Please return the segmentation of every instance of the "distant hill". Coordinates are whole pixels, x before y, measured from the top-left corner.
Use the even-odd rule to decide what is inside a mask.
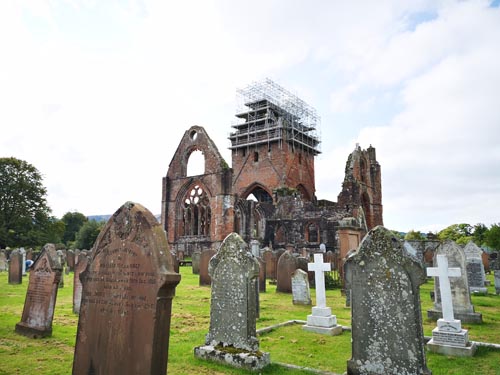
[[[95,215],[87,216],[87,219],[90,220],[94,220],[100,222],[102,221],[107,222],[112,215],[108,215],[110,214],[106,215]],[[158,221],[159,223],[161,220],[161,214],[158,214],[154,216]]]

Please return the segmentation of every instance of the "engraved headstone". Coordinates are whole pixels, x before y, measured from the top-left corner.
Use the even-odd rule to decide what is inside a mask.
[[[308,270],[314,272],[315,277],[316,305],[312,309],[312,314],[307,316],[307,323],[303,327],[304,330],[334,336],[342,333],[342,327],[337,324],[336,316],[331,314],[331,308],[326,306],[326,298],[325,279],[324,272],[329,272],[331,269],[331,263],[324,263],[322,253],[319,253],[314,255],[314,262],[308,264]]]
[[[482,256],[483,251],[473,242],[471,241],[464,247],[464,252],[466,257],[466,261],[467,277],[469,285],[469,289],[471,293],[480,293],[487,294],[487,289],[485,286],[485,282],[486,278]]]
[[[212,279],[211,291],[210,322],[209,332],[204,346],[195,348],[195,356],[205,359],[226,362],[234,366],[255,370],[263,367],[269,363],[269,353],[258,352],[259,344],[256,335],[256,293],[255,282],[259,272],[259,266],[255,257],[250,253],[247,245],[237,233],[231,233],[224,240],[217,254],[210,259],[209,268],[209,273]],[[227,350],[228,346],[231,350]]]
[[[12,251],[9,258],[9,265],[8,284],[22,284],[22,269],[23,257],[21,253],[17,250]]]
[[[75,254],[73,250],[68,250],[66,256],[67,256],[66,263],[67,261],[67,266],[71,272],[73,272],[75,267]]]
[[[26,252],[24,248],[22,246],[19,250],[22,256],[22,275],[25,276],[26,274]]]
[[[258,280],[259,284],[259,292],[266,292],[266,264],[262,258],[258,257],[257,259],[259,263],[259,276]]]
[[[437,267],[437,255],[446,255],[448,261],[449,267],[456,268],[460,268],[461,276],[452,278],[450,281],[453,304],[453,309],[455,318],[461,320],[462,323],[482,323],[482,314],[475,312],[471,300],[469,286],[467,277],[465,253],[461,247],[454,242],[447,240],[437,248],[434,255],[434,266]],[[434,284],[435,296],[433,309],[427,311],[427,317],[436,320],[442,317],[441,299],[439,277],[437,277]]]
[[[0,250],[0,272],[3,272],[8,270],[8,266],[6,254],[4,250]]]
[[[432,339],[427,343],[427,347],[432,351],[438,353],[455,356],[472,356],[476,349],[476,344],[468,341],[468,331],[461,328],[461,321],[454,318],[452,293],[449,278],[456,278],[461,276],[461,268],[448,268],[447,255],[439,254],[436,258],[437,267],[427,268],[427,275],[439,278],[436,282],[439,282],[440,286],[442,313],[443,317],[437,320],[437,327],[432,330]]]
[[[54,246],[53,244],[46,244],[43,248],[41,254],[33,265],[30,272],[28,285],[22,317],[20,322],[16,324],[15,331],[20,334],[34,338],[51,336],[52,332],[52,324],[57,295],[59,282],[62,272],[62,268]]]
[[[424,268],[419,260],[407,252],[392,232],[381,226],[377,226],[367,234],[359,246],[358,251],[348,257],[345,264],[346,280],[351,290],[352,322],[352,356],[347,365],[347,374],[390,374],[394,375],[407,374],[432,374],[426,365],[419,287],[426,280]]]
[[[164,229],[147,209],[137,203],[127,202],[114,213],[100,233],[93,247],[92,258],[88,267],[81,275],[83,288],[73,366],[73,375],[104,374],[166,374],[167,368],[171,307],[176,285],[180,282],[180,275],[174,272],[172,261]]]
[[[275,271],[276,269],[276,260],[274,255],[272,251],[268,249],[263,252],[263,253],[262,257],[266,265],[266,277],[272,280],[276,279]]]
[[[61,266],[62,269],[64,269],[66,255],[65,254],[62,250],[57,250],[56,253],[58,257],[58,261]],[[61,273],[61,275],[59,283],[59,288],[63,288],[64,286],[64,273]]]
[[[250,243],[251,253],[256,257],[260,257],[260,242],[256,240],[251,240]]]
[[[195,274],[199,275],[200,269],[200,252],[194,252],[192,255],[192,273]]]
[[[74,269],[74,273],[73,296],[73,311],[75,314],[79,314],[81,305],[82,293],[82,283],[80,277],[81,273],[85,271],[87,267],[89,258],[86,254],[80,253],[79,258],[80,258],[77,265]]]
[[[293,304],[304,305],[311,305],[312,303],[311,299],[309,283],[308,276],[307,272],[306,272],[301,269],[296,269],[292,275],[292,286]]]
[[[292,292],[291,280],[291,276],[294,271],[298,268],[298,259],[292,254],[288,251],[284,251],[278,260],[277,269],[277,285],[276,290],[277,292],[290,293]]]
[[[208,271],[209,262],[212,257],[217,253],[215,250],[208,249],[201,252],[200,256],[199,269],[199,285],[202,286],[207,286],[211,285],[211,278]]]

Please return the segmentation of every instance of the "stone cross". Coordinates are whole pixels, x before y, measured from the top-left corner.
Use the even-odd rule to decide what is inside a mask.
[[[460,268],[448,268],[448,260],[446,255],[437,255],[437,263],[438,267],[431,267],[427,268],[427,276],[439,277],[439,281],[441,296],[443,319],[446,321],[454,321],[453,305],[452,298],[451,288],[450,284],[449,277],[460,277],[461,273]]]
[[[326,307],[326,296],[325,289],[324,272],[331,271],[331,263],[323,263],[323,254],[314,254],[314,263],[308,263],[308,270],[315,272],[316,301],[316,307]]]

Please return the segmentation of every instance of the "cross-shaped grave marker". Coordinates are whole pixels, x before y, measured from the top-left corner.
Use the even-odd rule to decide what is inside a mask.
[[[316,307],[326,307],[326,296],[325,289],[324,272],[328,272],[331,271],[331,263],[323,263],[323,254],[314,254],[314,263],[308,263],[308,270],[316,272],[315,273],[316,302]]]

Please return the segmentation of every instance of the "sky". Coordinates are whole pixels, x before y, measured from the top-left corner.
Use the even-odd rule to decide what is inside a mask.
[[[343,181],[346,159],[358,143],[363,148],[375,146],[382,173],[384,225],[392,230],[438,231],[454,223],[500,223],[500,1],[434,1],[418,0],[342,1],[254,0],[250,1],[60,0],[4,0],[0,2],[0,157],[15,157],[31,163],[42,173],[52,214],[60,218],[67,212],[77,211],[87,215],[111,214],[127,201],[139,202],[155,214],[161,213],[161,184],[182,136],[193,125],[203,126],[230,165],[229,137],[238,107],[237,90],[268,77],[304,100],[320,115],[321,154],[316,158],[316,197],[336,201]]]

